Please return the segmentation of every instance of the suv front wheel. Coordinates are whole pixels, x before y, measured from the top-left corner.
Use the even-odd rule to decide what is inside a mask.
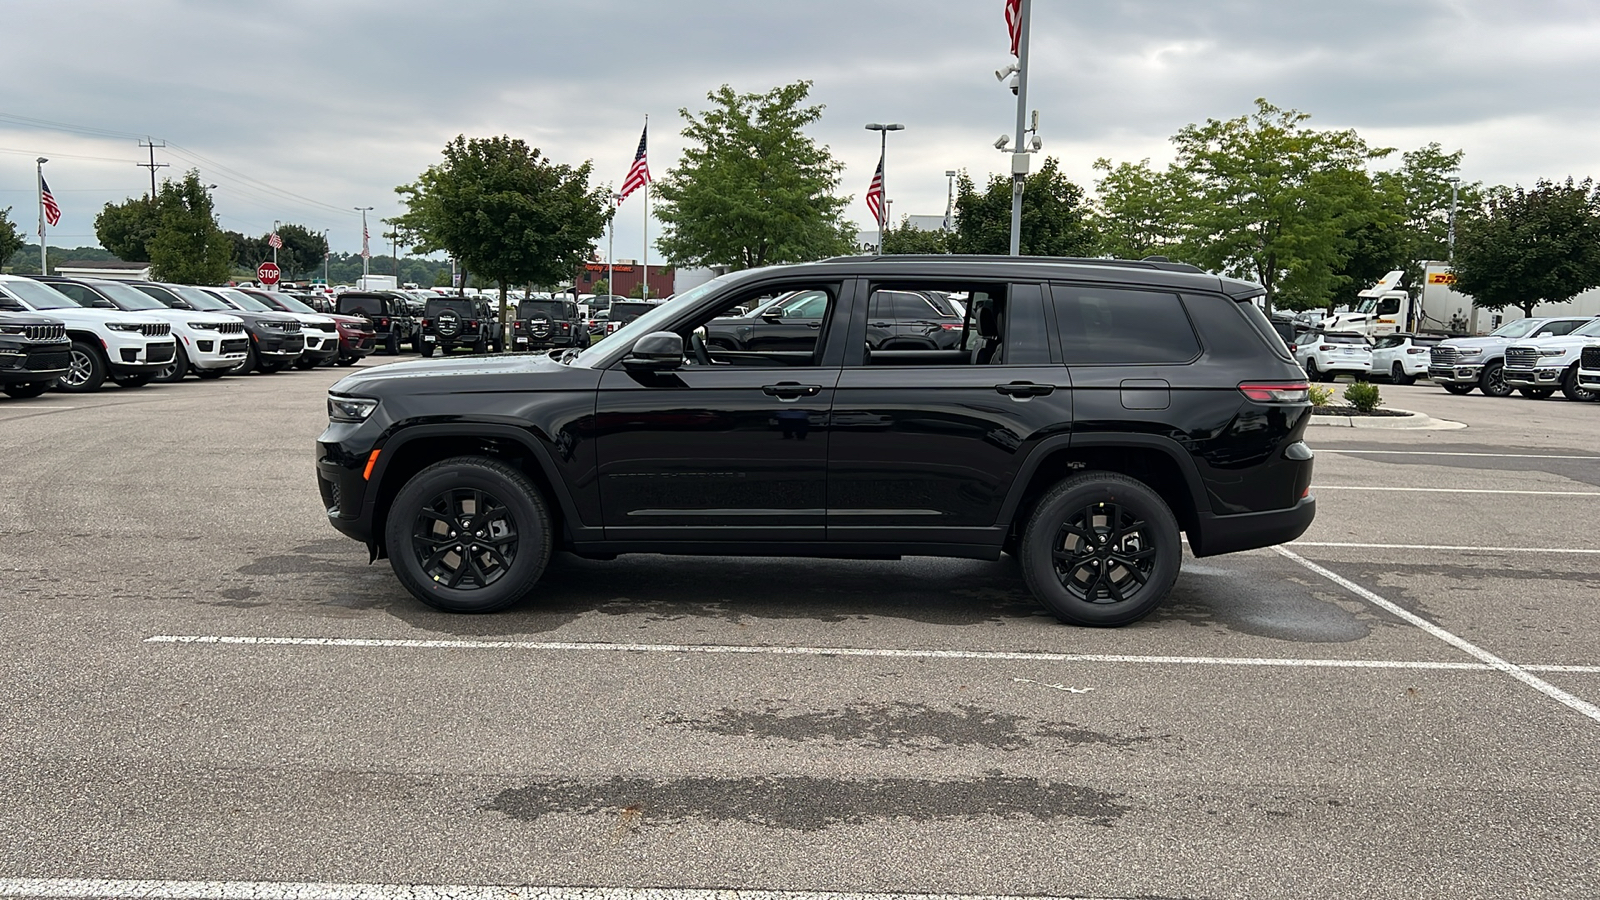
[[[1048,492],[1029,519],[1020,542],[1020,565],[1029,590],[1064,623],[1089,626],[1122,626],[1136,621],[1151,613],[1169,593],[1182,563],[1178,523],[1165,502],[1144,483],[1118,473],[1090,472],[1064,479]]]
[[[552,552],[551,521],[545,499],[524,473],[501,462],[483,457],[454,457],[429,466],[410,479],[399,492],[388,512],[385,539],[393,570],[403,586],[422,602],[441,611],[482,613],[502,610],[524,598],[543,574]]]

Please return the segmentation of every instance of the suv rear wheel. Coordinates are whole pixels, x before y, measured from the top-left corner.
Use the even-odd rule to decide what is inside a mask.
[[[1142,482],[1115,472],[1088,472],[1065,479],[1050,490],[1034,510],[1020,540],[1020,565],[1029,590],[1064,623],[1092,626],[1119,626],[1135,622],[1152,612],[1169,593],[1181,566],[1181,549],[1177,521],[1162,498]]]
[[[450,458],[423,469],[402,487],[388,512],[385,537],[392,568],[405,588],[426,605],[448,612],[495,612],[518,602],[530,592],[543,573],[552,552],[551,519],[542,494],[523,473],[495,459],[471,456]]]

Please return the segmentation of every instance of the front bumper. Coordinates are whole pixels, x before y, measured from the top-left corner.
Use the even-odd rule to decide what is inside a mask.
[[[1580,385],[1588,389],[1600,389],[1600,370],[1588,370],[1580,369],[1578,375],[1578,381]]]
[[[1555,387],[1559,385],[1567,367],[1562,366],[1527,369],[1520,369],[1504,368],[1503,373],[1506,383],[1519,387]]]
[[[303,335],[299,333],[288,333],[266,330],[252,334],[252,338],[255,342],[256,352],[259,357],[270,362],[290,362],[298,358],[305,349],[305,343]]]
[[[360,426],[355,424],[332,423],[318,440],[315,452],[315,465],[318,488],[330,525],[344,535],[370,545],[375,543],[372,526],[372,507],[367,489],[369,482],[368,462],[377,463],[371,453],[381,449],[354,438],[354,433]]]
[[[191,337],[184,334],[185,349],[192,367],[202,370],[225,369],[236,366],[245,359],[250,341],[248,335],[241,333],[220,334],[215,332],[200,332]]]
[[[0,345],[0,383],[7,384],[33,383],[51,380],[66,373],[69,363],[71,345],[69,341],[38,344],[17,342]]]
[[[115,375],[127,375],[147,373],[166,366],[172,362],[176,354],[176,341],[170,335],[160,340],[151,340],[142,336],[131,340],[108,341],[105,346],[106,356],[110,372]]]
[[[1446,382],[1460,384],[1475,384],[1479,381],[1483,367],[1480,363],[1471,365],[1441,366],[1429,366],[1427,370],[1428,377],[1435,382]]]

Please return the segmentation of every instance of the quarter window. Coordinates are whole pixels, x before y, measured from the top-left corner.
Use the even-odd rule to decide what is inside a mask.
[[[1097,287],[1052,285],[1056,323],[1065,361],[1069,365],[1184,363],[1196,358],[1200,348],[1182,303],[1176,294]]]

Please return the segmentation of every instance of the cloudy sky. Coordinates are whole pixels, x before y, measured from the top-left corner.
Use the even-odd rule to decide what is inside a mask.
[[[907,126],[889,139],[889,188],[895,214],[943,214],[949,169],[966,169],[980,182],[1008,162],[991,144],[1014,126],[1014,98],[990,73],[1010,60],[1000,0],[589,0],[240,2],[219,0],[5,0],[0,12],[0,206],[28,233],[35,229],[34,157],[50,157],[45,174],[65,216],[49,237],[51,246],[93,245],[93,217],[104,204],[149,190],[140,137],[156,138],[163,176],[196,167],[215,192],[222,227],[261,235],[278,219],[329,231],[335,251],[360,248],[359,206],[374,206],[374,218],[400,212],[395,186],[415,179],[453,136],[513,135],[565,163],[593,159],[597,181],[621,184],[647,114],[652,169],[658,176],[675,164],[682,145],[678,109],[703,110],[707,92],[724,83],[750,93],[806,78],[826,111],[810,132],[847,165],[840,192],[855,196],[849,213],[866,223],[865,192],[879,148],[863,123],[893,121]],[[1256,96],[1310,113],[1316,127],[1354,127],[1373,144],[1410,149],[1432,141],[1466,152],[1464,178],[1506,184],[1600,173],[1600,4],[1591,0],[1208,0],[1035,0],[1030,105],[1040,110],[1044,146],[1080,184],[1091,185],[1095,158],[1170,160],[1169,137],[1186,123],[1245,114]],[[643,208],[636,196],[618,215],[616,257],[642,253]]]

